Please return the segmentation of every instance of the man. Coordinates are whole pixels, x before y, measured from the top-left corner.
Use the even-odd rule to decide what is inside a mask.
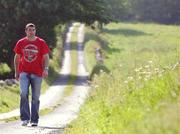
[[[28,23],[25,28],[26,37],[23,38],[18,41],[14,49],[15,55],[14,59],[15,73],[15,78],[20,81],[20,98],[21,96],[20,103],[20,117],[22,121],[22,126],[27,126],[30,122],[31,126],[36,126],[38,125],[39,115],[39,108],[40,102],[39,100],[41,87],[42,79],[43,78],[48,76],[49,56],[50,49],[43,39],[40,38],[36,36],[36,28],[34,24],[32,23]],[[31,104],[31,108],[30,110],[28,97],[29,93],[29,87],[31,86],[32,97]]]

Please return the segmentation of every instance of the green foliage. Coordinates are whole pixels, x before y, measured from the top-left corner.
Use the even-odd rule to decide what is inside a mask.
[[[179,4],[180,6],[180,1],[178,0],[105,0],[107,5],[107,9],[109,13],[113,18],[113,19],[122,21],[122,20],[141,21],[149,21],[167,24],[175,24],[180,23],[180,15],[179,11],[180,9]]]
[[[11,72],[11,68],[5,63],[0,63],[0,77],[5,76]]]
[[[126,18],[129,16],[127,16],[129,8],[129,5],[128,0],[105,0],[105,2],[107,6],[107,12],[108,10],[110,17],[111,15],[113,19],[117,21],[120,20],[128,19]]]
[[[169,24],[176,23],[180,23],[180,16],[179,18],[180,12],[179,14],[180,6],[179,8],[180,1],[178,0],[157,0],[128,0],[129,2],[130,7],[129,10],[130,15],[134,17],[135,19],[139,20],[154,21],[156,22]]]
[[[10,73],[11,71],[10,67],[5,63],[0,63],[0,75],[4,75]]]

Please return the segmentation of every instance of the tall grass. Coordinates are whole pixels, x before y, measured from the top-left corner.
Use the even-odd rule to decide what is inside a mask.
[[[100,75],[94,75],[92,82],[92,91],[85,105],[81,109],[78,119],[73,122],[64,132],[66,134],[176,134],[180,133],[179,125],[180,119],[180,67],[179,63],[180,57],[180,48],[179,39],[180,26],[170,26],[154,24],[142,24],[120,23],[118,24],[111,24],[106,26],[101,34],[93,36],[91,35],[96,33],[88,34],[95,38],[86,42],[86,46],[90,49],[92,44],[89,42],[99,42],[96,36],[105,41],[101,42],[101,48],[104,49],[105,57],[104,62],[104,66],[110,70],[109,74],[102,70]],[[91,52],[90,57],[91,59],[93,57]],[[93,62],[92,64],[96,65],[96,62]],[[95,61],[90,59],[89,59],[89,61]]]

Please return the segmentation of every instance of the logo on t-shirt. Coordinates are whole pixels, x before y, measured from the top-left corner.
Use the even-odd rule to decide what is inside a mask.
[[[32,62],[36,60],[38,54],[38,50],[37,46],[36,46],[33,44],[28,44],[24,49],[24,59],[28,62]]]

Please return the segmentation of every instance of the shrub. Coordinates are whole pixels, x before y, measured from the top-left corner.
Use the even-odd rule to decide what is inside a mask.
[[[11,70],[9,66],[5,63],[0,63],[0,75],[6,75],[11,72]]]

